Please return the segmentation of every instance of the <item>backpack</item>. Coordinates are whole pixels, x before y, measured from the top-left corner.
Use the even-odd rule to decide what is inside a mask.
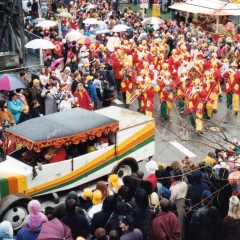
[[[154,212],[154,206],[151,205],[150,207],[150,211],[145,212],[143,216],[142,220],[139,225],[139,229],[140,229],[143,235],[143,239],[146,240],[151,240],[152,224],[153,219],[155,218],[159,211]]]

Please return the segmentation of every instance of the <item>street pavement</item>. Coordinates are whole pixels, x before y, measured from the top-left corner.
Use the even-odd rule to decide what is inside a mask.
[[[174,160],[181,161],[186,155],[190,156],[191,160],[195,162],[201,162],[206,157],[208,152],[212,151],[214,152],[216,148],[226,147],[230,144],[224,140],[225,138],[230,141],[235,138],[240,138],[240,116],[235,116],[232,110],[232,114],[227,114],[226,97],[225,93],[219,102],[218,113],[212,113],[212,118],[209,120],[204,120],[204,124],[203,135],[198,135],[191,127],[189,118],[189,114],[179,114],[177,110],[177,105],[174,104],[171,116],[171,121],[166,122],[162,122],[159,112],[159,98],[157,93],[155,93],[154,109],[153,115],[155,122],[155,154],[153,160],[169,165]],[[135,111],[138,109],[138,105],[137,100],[130,105],[129,109]],[[146,176],[147,174],[145,170],[145,163],[143,162],[139,164],[141,170],[145,172]],[[172,142],[176,142],[179,144],[178,149],[170,143]],[[121,94],[118,94],[118,99],[122,100]],[[125,105],[118,105],[123,107]],[[219,130],[221,131],[214,131]]]

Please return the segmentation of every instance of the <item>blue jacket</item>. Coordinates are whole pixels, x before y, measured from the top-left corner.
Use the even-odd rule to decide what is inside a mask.
[[[16,240],[36,240],[38,238],[39,232],[38,233],[36,232],[31,232],[27,230],[25,226],[23,226],[18,232],[16,236]]]
[[[8,108],[11,112],[13,116],[16,123],[16,125],[19,121],[19,118],[22,111],[24,105],[20,100],[16,99],[16,101],[8,101],[8,105],[7,106]]]
[[[91,100],[93,101],[97,100],[98,97],[97,96],[96,88],[90,80],[88,83],[88,86],[91,92],[90,95]]]

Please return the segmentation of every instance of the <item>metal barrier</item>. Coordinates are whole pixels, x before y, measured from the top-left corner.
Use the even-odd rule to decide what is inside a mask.
[[[41,63],[40,58],[40,50],[38,49],[26,49],[25,47],[26,60],[27,66],[36,65],[40,64]],[[41,39],[40,37],[32,33],[25,29],[24,32],[25,40],[25,44],[30,41],[36,39]]]

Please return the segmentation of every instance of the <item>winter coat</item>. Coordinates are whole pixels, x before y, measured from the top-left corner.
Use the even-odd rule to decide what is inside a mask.
[[[185,198],[187,194],[188,188],[188,187],[186,183],[182,181],[178,181],[170,187],[171,194],[170,201],[174,203],[175,203],[177,210],[178,218],[180,225],[181,229],[181,233],[184,238],[185,220],[185,212],[184,214]]]
[[[30,115],[31,113],[32,118],[40,117],[40,113],[38,108],[34,108],[29,111]]]
[[[49,90],[45,88],[42,91],[41,95],[45,100],[45,115],[52,114],[52,113],[56,113],[58,111],[58,107],[56,103],[54,101],[54,95],[56,94],[57,90],[55,87]]]
[[[76,203],[76,213],[82,215],[86,217],[89,222],[89,217],[87,212],[86,211],[86,210],[81,208],[81,204],[79,200],[78,195],[73,191],[72,191],[68,193],[65,199],[65,203],[66,202],[71,199],[74,199]],[[54,211],[53,214],[56,218],[60,219],[64,217],[66,213],[66,204],[64,203],[62,203],[54,207]]]
[[[38,238],[39,232],[31,232],[27,230],[25,226],[23,226],[18,232],[16,236],[16,240],[36,240]]]
[[[16,123],[16,125],[19,121],[19,118],[22,111],[24,105],[23,104],[20,100],[16,99],[15,101],[8,101],[8,102],[7,106],[10,111],[12,114]]]
[[[33,86],[30,91],[31,93],[32,101],[35,100],[37,100],[38,101],[40,105],[39,110],[41,114],[44,114],[45,113],[44,109],[45,109],[43,98],[41,97],[42,89],[40,88],[35,87],[37,86]]]
[[[210,190],[209,186],[205,183],[202,182],[202,172],[198,170],[197,170],[193,172],[192,172],[191,176],[189,180],[190,180],[190,184],[191,184],[188,189],[187,196],[186,198],[190,201],[187,201],[187,206],[194,206],[202,201],[202,195],[204,190]]]
[[[225,240],[239,240],[240,232],[240,219],[235,219],[231,217],[228,216],[224,218],[221,229],[222,230],[223,238]]]
[[[71,73],[74,73],[77,69],[78,71],[78,63],[76,62],[71,62],[73,61],[69,62],[66,66],[69,66],[71,70]]]
[[[0,223],[0,240],[10,240],[14,239],[13,236],[13,230],[11,225],[10,222],[6,221],[4,221]]]
[[[221,239],[220,237],[220,233],[219,229],[222,223],[222,219],[219,212],[218,211],[215,207],[210,205],[206,206],[207,205],[202,204],[200,209],[196,211],[191,220],[189,228],[192,235],[193,237],[194,235],[194,240],[217,240]]]
[[[91,222],[90,232],[93,236],[94,234],[96,229],[99,228],[104,228],[108,221],[111,215],[112,214],[106,213],[106,212],[102,210],[103,211],[98,212],[93,215],[93,218]]]
[[[0,128],[3,124],[3,121],[6,120],[10,121],[14,121],[14,118],[10,110],[8,109],[5,110],[7,111],[0,109]]]
[[[103,97],[102,106],[106,107],[111,106],[111,102],[114,96],[113,95],[113,90],[109,88],[107,88],[105,87],[103,91]]]
[[[90,93],[90,97],[93,103],[96,99],[97,100],[98,97],[97,96],[96,87],[92,84],[94,83],[90,81],[87,83],[89,90],[90,88],[91,95]]]
[[[19,122],[20,123],[21,123],[28,120],[32,119],[32,118],[31,114],[27,113],[29,114],[26,114],[22,112],[20,115]]]
[[[78,237],[82,237],[86,239],[89,234],[89,224],[85,216],[79,214],[76,214],[72,215],[67,215],[60,220],[65,224],[70,227],[72,234],[73,239],[75,239]]]
[[[113,86],[116,87],[116,83],[115,76],[113,70],[108,70],[106,71],[107,77],[107,81],[109,82],[109,86]]]
[[[179,225],[178,219],[175,214],[170,211],[166,212],[159,212],[153,220],[152,223],[152,234],[151,239],[156,240],[165,240],[169,239],[174,240],[180,240],[181,236],[180,227],[180,223]]]
[[[141,231],[139,229],[135,228],[133,231],[129,231],[129,230],[123,232],[123,234],[120,238],[120,240],[143,240],[143,236]]]
[[[76,92],[73,94],[75,95],[73,96],[78,98],[79,107],[84,109],[89,110],[91,109],[90,104],[92,104],[92,102],[86,90],[82,91],[82,94],[78,93],[80,92]]]
[[[212,205],[215,206],[220,213],[222,218],[226,217],[228,212],[229,206],[229,199],[232,195],[232,187],[229,183],[228,180],[224,180],[216,179],[212,184],[210,188],[211,190],[211,192],[215,192],[220,189],[222,189],[221,190],[217,192],[213,199],[213,201]]]

